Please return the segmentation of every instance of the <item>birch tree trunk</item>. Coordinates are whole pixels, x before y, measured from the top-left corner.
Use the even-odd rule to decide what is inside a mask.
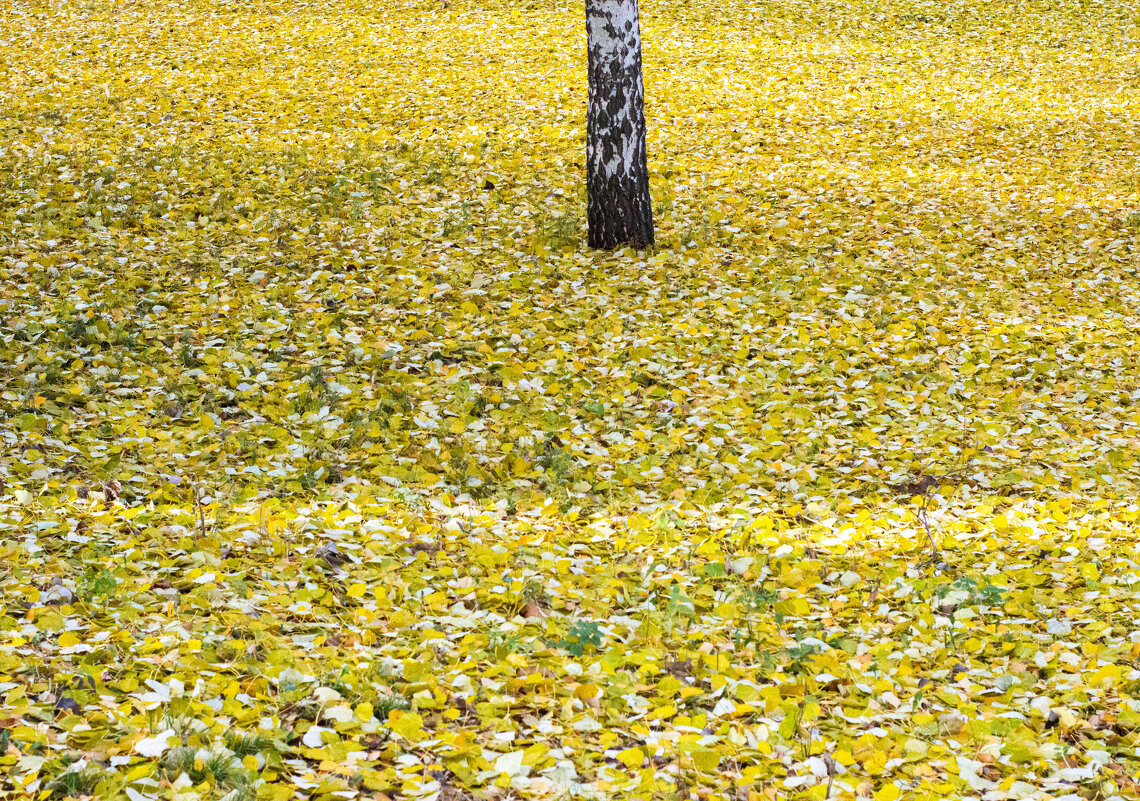
[[[586,0],[588,63],[587,170],[587,190],[588,242],[591,247],[608,249],[627,244],[640,248],[653,243],[654,234],[647,165],[641,45],[637,0]]]

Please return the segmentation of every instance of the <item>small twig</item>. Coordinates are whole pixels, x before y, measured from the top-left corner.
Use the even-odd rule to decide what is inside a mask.
[[[931,528],[928,517],[928,506],[930,498],[930,487],[937,484],[930,484],[922,491],[922,502],[917,513],[917,517],[919,521],[923,526],[926,537],[931,549],[931,554],[929,558],[921,563],[923,567],[937,563],[940,557],[940,553]]]
[[[222,510],[222,501],[215,504],[215,511],[211,529],[215,536],[220,529],[220,517]],[[232,497],[232,484],[227,489],[224,502],[228,506]]]
[[[205,539],[206,533],[206,523],[204,514],[204,510],[202,502],[202,496],[198,483],[194,484],[194,500],[199,522],[198,528],[195,531],[195,544],[197,544],[200,537]]]

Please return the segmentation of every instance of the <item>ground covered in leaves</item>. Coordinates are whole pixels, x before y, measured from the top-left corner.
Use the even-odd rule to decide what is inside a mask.
[[[0,15],[0,746],[0,796],[11,798],[249,799],[468,798],[1108,798],[1140,795],[1139,562],[1134,558],[1140,411],[1139,8],[1132,2],[643,2],[652,184],[661,241],[648,252],[595,253],[583,248],[584,28],[580,4],[485,1],[10,2]]]

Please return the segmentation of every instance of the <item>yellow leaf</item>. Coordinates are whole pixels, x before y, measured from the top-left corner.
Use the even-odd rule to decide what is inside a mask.
[[[599,693],[599,688],[595,685],[587,683],[579,685],[573,692],[573,697],[583,700],[587,700],[596,697]]]
[[[717,770],[720,762],[721,755],[719,751],[709,748],[694,748],[691,752],[691,757],[697,770],[707,773],[711,773]]]
[[[1118,683],[1121,677],[1121,668],[1117,665],[1105,665],[1093,673],[1091,677],[1088,679],[1087,684],[1093,687],[1104,690],[1110,690]]]
[[[382,772],[374,770],[365,770],[361,772],[362,783],[368,788],[375,791],[383,791],[391,788],[391,782],[386,778]],[[387,798],[387,795],[381,795],[380,798]],[[292,793],[290,793],[290,798],[292,797]]]
[[[886,759],[885,755],[880,752],[875,752],[870,757],[865,760],[863,767],[868,774],[875,775],[882,773],[885,768]]]
[[[272,783],[266,783],[258,787],[257,794],[258,801],[288,801],[294,797],[294,791],[292,785],[285,783],[280,784]]]
[[[132,768],[124,777],[124,782],[130,783],[149,776],[152,774],[156,766],[155,762],[147,761],[139,764]]]
[[[895,801],[901,794],[898,786],[894,784],[886,784],[874,793],[874,797],[875,801]]]
[[[71,647],[79,644],[80,640],[78,636],[72,631],[67,631],[60,635],[58,642],[61,647]]]
[[[641,748],[636,747],[632,747],[619,752],[615,757],[628,768],[633,769],[638,767],[644,762],[644,754]]]
[[[389,713],[389,725],[391,729],[410,742],[418,742],[421,737],[423,720],[418,714],[401,710],[394,710]]]
[[[365,584],[361,583],[356,583],[349,586],[346,593],[349,598],[360,598],[364,597],[367,588]]]

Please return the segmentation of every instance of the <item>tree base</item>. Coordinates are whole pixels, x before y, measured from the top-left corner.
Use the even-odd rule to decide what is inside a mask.
[[[655,240],[651,207],[647,188],[643,189],[607,185],[588,189],[588,243],[591,248],[612,249],[628,245],[640,249],[653,244]],[[597,181],[603,184],[619,183],[616,181]]]

